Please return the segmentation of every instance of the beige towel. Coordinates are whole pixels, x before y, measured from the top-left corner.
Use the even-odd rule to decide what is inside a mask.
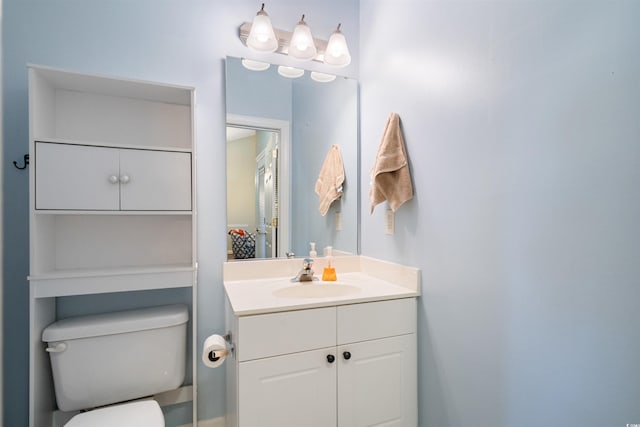
[[[371,212],[372,214],[376,205],[387,200],[392,210],[396,211],[402,204],[413,197],[413,190],[404,140],[400,126],[400,120],[397,113],[391,113],[388,119],[371,174],[371,185],[370,194]]]
[[[322,216],[326,215],[331,203],[341,197],[343,192],[343,184],[345,177],[344,168],[339,146],[334,143],[331,147],[326,157],[318,178],[315,185],[315,191],[319,198],[319,210]]]

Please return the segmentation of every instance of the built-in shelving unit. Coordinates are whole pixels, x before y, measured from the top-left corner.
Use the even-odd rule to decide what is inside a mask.
[[[56,319],[56,297],[80,295],[192,287],[192,328],[195,333],[196,238],[195,227],[195,159],[193,129],[194,107],[194,88],[76,73],[39,66],[29,66],[30,177],[30,297],[31,303],[30,426],[53,426],[55,403],[49,372],[49,362],[40,339],[41,330]]]

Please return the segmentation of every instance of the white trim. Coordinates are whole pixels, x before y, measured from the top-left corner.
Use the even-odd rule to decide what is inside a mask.
[[[191,315],[191,334],[192,342],[191,346],[192,356],[192,389],[191,393],[192,405],[192,419],[197,421],[198,407],[198,363],[199,359],[198,348],[198,229],[197,180],[197,166],[198,160],[196,147],[197,143],[196,134],[196,92],[194,87],[190,92],[190,97],[191,139],[192,161],[191,165],[192,171],[192,231],[192,260],[194,268],[192,272]]]
[[[284,120],[272,119],[260,117],[248,116],[233,114],[227,114],[226,125],[239,126],[261,129],[266,129],[278,131],[280,135],[278,158],[279,184],[279,201],[278,236],[279,240],[277,257],[285,257],[287,252],[291,250],[290,224],[291,208],[291,146],[290,123]]]

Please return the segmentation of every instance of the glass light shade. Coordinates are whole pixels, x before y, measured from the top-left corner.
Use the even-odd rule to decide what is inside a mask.
[[[246,68],[253,71],[262,71],[266,70],[271,67],[270,66],[271,64],[265,62],[253,60],[245,58],[244,57],[241,61],[242,65]]]
[[[340,24],[338,27],[332,34],[329,39],[326,50],[324,54],[324,63],[335,66],[342,67],[349,65],[351,61],[351,57],[349,51],[346,39],[340,30]]]
[[[298,68],[286,66],[279,66],[278,68],[278,72],[281,76],[289,78],[296,78],[300,77],[304,75],[304,70]]]
[[[331,74],[322,73],[314,71],[310,73],[311,78],[315,81],[324,83],[334,81],[336,78],[336,76]]]
[[[289,56],[302,60],[311,60],[317,55],[317,51],[310,28],[304,21],[304,14],[296,26],[290,41],[288,51]]]
[[[252,26],[247,41],[247,46],[254,50],[261,52],[274,52],[278,47],[278,41],[275,35],[269,16],[264,10],[264,4],[262,4],[262,9],[257,14],[253,21]]]

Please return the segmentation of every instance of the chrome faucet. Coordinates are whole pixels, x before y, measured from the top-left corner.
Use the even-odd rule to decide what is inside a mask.
[[[301,282],[317,280],[314,277],[314,273],[312,269],[313,259],[309,258],[305,258],[303,261],[303,266],[301,271],[295,277],[290,280],[293,282]]]

